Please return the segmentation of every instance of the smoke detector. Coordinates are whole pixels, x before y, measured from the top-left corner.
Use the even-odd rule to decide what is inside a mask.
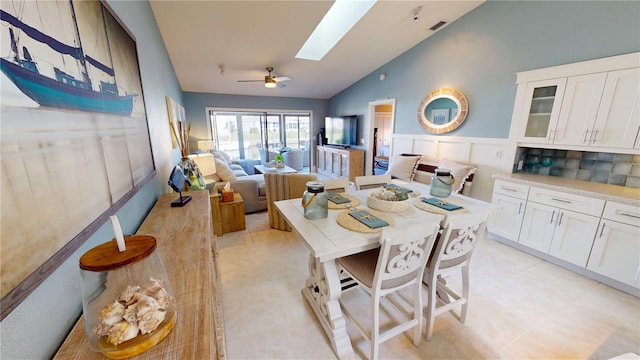
[[[418,23],[420,20],[419,13],[422,11],[423,7],[421,6],[419,6],[411,10],[412,19],[414,23]]]

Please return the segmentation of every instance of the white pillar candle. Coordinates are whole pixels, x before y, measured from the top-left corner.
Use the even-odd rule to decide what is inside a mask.
[[[114,234],[117,242],[118,248],[120,252],[124,252],[126,249],[126,247],[122,230],[118,219],[116,215],[111,215],[110,218]]]

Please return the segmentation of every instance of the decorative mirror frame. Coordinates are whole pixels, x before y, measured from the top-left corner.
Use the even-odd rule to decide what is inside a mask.
[[[468,112],[468,102],[465,96],[458,90],[451,88],[443,87],[432,92],[424,97],[418,108],[418,120],[422,127],[429,132],[437,134],[447,133],[452,131],[459,127],[463,123],[467,116]],[[440,98],[446,98],[455,102],[458,108],[458,112],[454,118],[449,120],[447,123],[440,125],[433,124],[425,115],[425,110],[430,103]]]

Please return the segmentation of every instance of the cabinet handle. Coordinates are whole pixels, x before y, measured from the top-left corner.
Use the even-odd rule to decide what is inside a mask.
[[[604,221],[601,228],[601,231],[599,235],[599,238],[602,238],[605,226],[606,226],[606,224]]]
[[[621,211],[620,215],[634,218],[639,219],[640,219],[640,216],[634,214],[622,212]]]
[[[562,222],[562,220],[564,213],[562,212],[561,211],[559,215],[558,224],[556,225],[561,226]]]
[[[550,224],[553,224],[554,220],[555,212],[555,210],[553,210],[550,222]]]
[[[552,200],[565,203],[569,204],[573,203],[571,201],[557,198],[552,198]]]
[[[589,130],[587,129],[585,129],[585,133],[583,139],[583,143],[587,143],[588,139],[587,141],[587,135],[589,132]],[[589,137],[589,141],[591,140]]]
[[[517,214],[520,215],[522,212],[522,208],[523,204],[524,203],[520,202],[519,209]]]
[[[592,132],[592,135],[590,141],[591,144],[595,144],[595,143],[597,139],[597,134],[599,130],[596,129],[596,130]]]
[[[501,189],[513,192],[517,192],[517,189],[515,189],[503,186],[500,186]]]

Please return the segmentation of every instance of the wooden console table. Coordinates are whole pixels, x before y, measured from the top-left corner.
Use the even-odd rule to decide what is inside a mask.
[[[220,274],[218,269],[216,239],[212,231],[211,208],[208,190],[189,192],[192,197],[191,202],[183,207],[172,208],[169,204],[177,198],[178,194],[166,194],[159,199],[138,230],[136,234],[154,236],[157,241],[157,247],[170,283],[176,297],[178,316],[175,327],[165,339],[147,351],[130,359],[226,359],[226,350],[223,318]],[[84,318],[81,317],[56,354],[55,359],[104,359],[101,353],[92,351],[85,339]]]

